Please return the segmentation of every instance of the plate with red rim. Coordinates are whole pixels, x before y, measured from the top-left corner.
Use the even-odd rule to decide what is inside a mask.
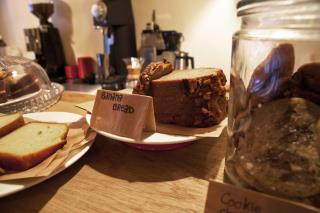
[[[7,196],[26,189],[44,181],[63,171],[64,170],[69,167],[77,161],[89,150],[93,143],[93,140],[78,149],[72,151],[69,155],[63,167],[61,167],[52,174],[48,176],[44,177],[40,177],[21,179],[14,180],[8,181],[0,181],[0,198]],[[73,113],[59,112],[38,112],[34,113],[24,114],[23,117],[29,119],[37,121],[46,122],[71,123],[80,120],[82,116]]]
[[[124,137],[106,132],[102,131],[96,129],[91,127],[91,128],[99,134],[100,134],[108,138],[109,138],[125,143],[129,146],[145,150],[156,150],[154,151],[168,150],[180,148],[185,146],[199,139],[201,138],[195,136],[191,136],[173,135],[155,132],[154,133],[148,132],[143,132],[141,137],[142,139],[138,141],[131,138]],[[86,117],[88,124],[90,124],[91,116],[91,114],[87,114]]]

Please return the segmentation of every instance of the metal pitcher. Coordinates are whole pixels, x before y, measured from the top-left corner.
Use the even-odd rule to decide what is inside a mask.
[[[175,69],[178,70],[188,69],[192,68],[193,70],[194,66],[194,58],[190,56],[189,56],[187,52],[183,52],[181,51],[176,54],[175,63]],[[189,62],[190,60],[190,64]],[[191,68],[190,66],[191,64]]]

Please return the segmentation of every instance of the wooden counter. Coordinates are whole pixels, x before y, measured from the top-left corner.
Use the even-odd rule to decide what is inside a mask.
[[[42,183],[20,192],[0,199],[0,212],[67,212],[203,212],[206,204],[208,185],[210,179],[222,180],[226,140],[226,128],[219,139],[203,139],[180,149],[169,151],[144,151],[135,149],[118,142],[98,135],[91,149],[76,163],[59,174]],[[65,92],[59,103],[52,107],[47,111],[63,111],[83,114],[85,113],[72,105],[78,103],[94,99],[94,97],[83,93]]]

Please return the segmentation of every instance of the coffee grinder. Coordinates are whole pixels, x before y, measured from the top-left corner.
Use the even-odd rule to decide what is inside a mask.
[[[95,28],[101,30],[104,47],[104,53],[97,53],[98,69],[98,80],[104,89],[119,90],[124,88],[127,75],[127,71],[126,66],[122,59],[137,56],[134,21],[131,0],[119,0],[115,1],[107,0],[99,0],[92,6],[91,11],[93,22]]]
[[[30,0],[28,5],[29,11],[39,19],[40,26],[36,28],[32,28],[24,29],[24,33],[25,37],[27,50],[35,52],[35,57],[38,63],[46,70],[49,77],[51,81],[60,82],[65,82],[65,77],[64,66],[66,65],[62,42],[59,33],[58,29],[53,26],[54,25],[47,20],[54,12],[54,5],[52,1],[46,0]]]

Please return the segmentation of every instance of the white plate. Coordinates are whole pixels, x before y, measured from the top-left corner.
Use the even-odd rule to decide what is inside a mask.
[[[77,114],[65,112],[40,112],[38,113],[34,113],[24,114],[24,117],[32,119],[37,121],[46,122],[65,123],[71,123],[79,121],[79,120],[83,117]]]
[[[10,181],[0,181],[0,198],[20,191],[28,188],[44,181],[59,173],[70,166],[78,160],[88,151],[92,144],[92,141],[84,146],[71,152],[64,166],[52,174],[46,177],[33,178],[16,180]],[[37,113],[24,114],[24,117],[39,121],[48,122],[70,123],[81,119],[81,116],[76,114],[71,113],[59,112],[41,112]]]
[[[106,137],[117,140],[123,142],[136,144],[151,145],[163,145],[176,144],[188,142],[196,140],[200,138],[193,136],[186,136],[172,135],[160,133],[154,132],[156,133],[153,133],[143,132],[142,137],[143,138],[139,141],[129,138],[120,136],[105,132],[97,130],[96,129],[91,127],[94,130],[98,133]],[[90,124],[91,116],[90,114],[87,114],[86,117],[87,122]]]

